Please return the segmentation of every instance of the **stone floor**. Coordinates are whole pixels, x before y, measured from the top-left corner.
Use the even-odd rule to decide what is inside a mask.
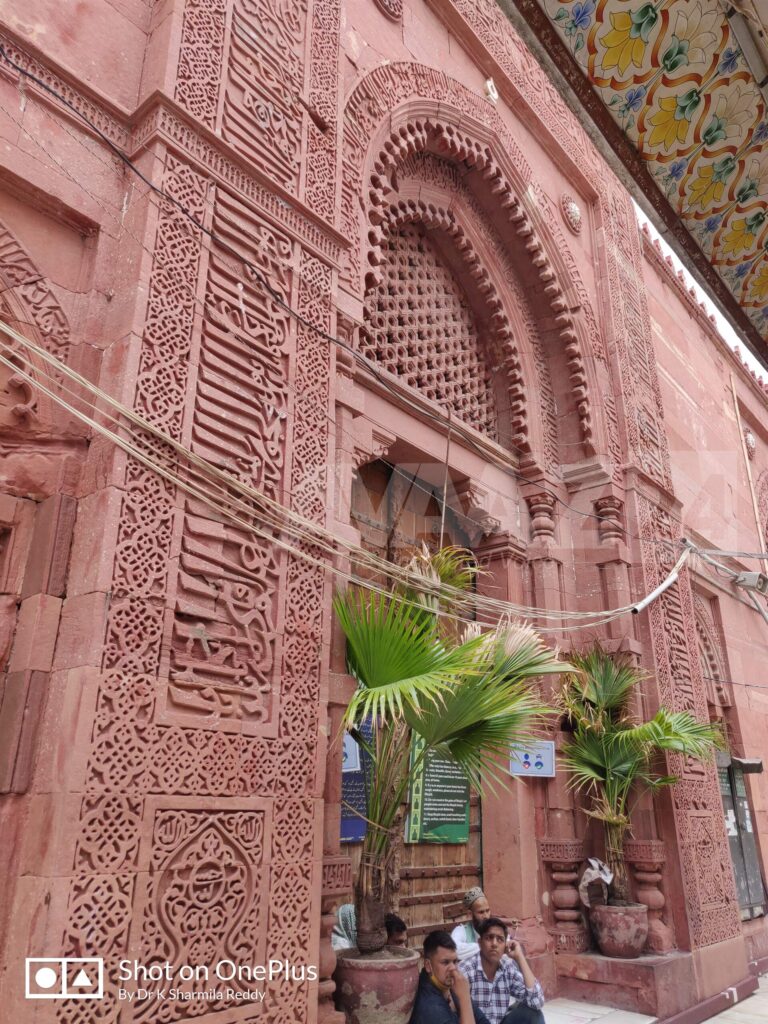
[[[708,1024],[768,1024],[768,975],[763,975],[759,980],[759,988],[755,993],[728,1009],[721,1012],[710,1018]]]
[[[557,998],[547,1002],[545,1009],[545,1017],[547,1024],[652,1024],[657,1019],[650,1016],[562,998]],[[768,974],[759,979],[759,988],[757,992],[730,1008],[710,1018],[707,1024],[768,1024]]]
[[[547,1001],[544,1010],[546,1024],[596,1024],[651,1024],[657,1019],[651,1016],[573,1000],[565,998],[556,998]],[[734,1022],[728,1024],[752,1024],[751,1021]]]

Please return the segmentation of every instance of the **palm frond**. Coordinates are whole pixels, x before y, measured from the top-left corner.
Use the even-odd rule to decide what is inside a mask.
[[[657,750],[676,752],[702,760],[710,758],[716,749],[722,747],[724,742],[719,726],[700,722],[688,712],[671,712],[662,707],[648,722],[618,730],[613,737],[613,742],[620,747],[634,747],[641,745]]]
[[[482,572],[476,564],[472,552],[465,548],[456,546],[447,546],[431,553],[425,543],[412,557],[406,567],[411,574],[422,582],[406,588],[405,593],[409,599],[432,614],[437,615],[443,610],[459,614],[468,607],[471,600],[472,588],[475,580]]]
[[[614,719],[620,718],[626,713],[630,699],[640,682],[645,678],[644,674],[621,657],[613,657],[596,645],[586,652],[576,652],[569,656],[576,672],[567,680],[567,691],[569,700],[580,704],[585,715],[589,715],[590,710],[599,716],[607,715]]]
[[[480,637],[452,647],[443,644],[431,620],[414,616],[410,605],[396,598],[348,590],[334,599],[334,609],[348,642],[348,666],[360,685],[348,707],[345,717],[347,725],[361,722],[370,716],[387,718],[402,717],[406,708],[420,716],[424,707],[439,704],[442,692],[463,675],[478,671],[486,655]]]
[[[505,618],[499,624],[494,632],[489,635],[489,642],[495,646],[494,671],[501,678],[520,681],[548,674],[558,674],[571,671],[574,666],[559,659],[558,652],[546,646],[542,638],[530,625]]]

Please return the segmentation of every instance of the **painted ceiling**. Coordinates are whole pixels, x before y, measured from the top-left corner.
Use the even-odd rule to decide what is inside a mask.
[[[722,8],[715,0],[658,0],[657,4],[640,0],[537,0],[551,25],[590,83],[620,130],[640,154],[657,186],[763,340],[768,339],[768,110]]]

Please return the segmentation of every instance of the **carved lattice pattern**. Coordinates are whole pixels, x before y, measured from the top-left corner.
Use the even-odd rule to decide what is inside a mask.
[[[433,244],[418,225],[407,225],[391,235],[383,247],[382,284],[367,294],[365,314],[373,338],[361,341],[362,351],[428,398],[448,409],[463,421],[494,439],[498,437],[496,412],[489,369],[482,354],[482,341],[473,313],[461,288],[441,259]]]

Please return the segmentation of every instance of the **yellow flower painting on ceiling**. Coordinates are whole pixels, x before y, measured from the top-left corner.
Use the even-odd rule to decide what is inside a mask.
[[[616,122],[648,164],[658,186],[761,333],[768,336],[768,110],[723,12],[716,0],[660,0],[656,4],[639,0],[540,0],[549,18]]]

